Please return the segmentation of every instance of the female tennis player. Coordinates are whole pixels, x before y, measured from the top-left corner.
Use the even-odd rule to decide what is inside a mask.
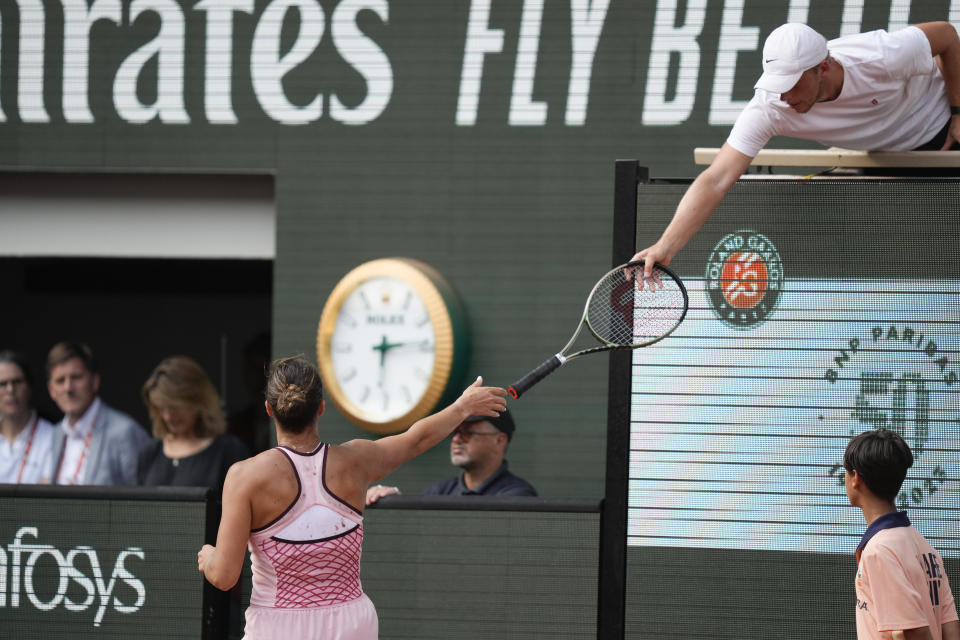
[[[239,578],[247,544],[251,553],[253,583],[250,604],[246,611],[245,640],[336,638],[344,640],[375,640],[378,636],[378,621],[374,605],[362,591],[358,575],[363,533],[362,518],[366,488],[404,463],[437,444],[467,417],[474,415],[494,417],[506,408],[504,388],[483,387],[479,377],[452,405],[415,423],[405,432],[374,441],[359,439],[335,446],[322,443],[317,432],[317,422],[324,409],[321,380],[316,368],[299,357],[278,360],[271,365],[266,392],[266,410],[275,422],[278,446],[230,467],[223,491],[223,508],[216,546],[204,545],[198,554],[199,571],[218,589],[231,589]]]

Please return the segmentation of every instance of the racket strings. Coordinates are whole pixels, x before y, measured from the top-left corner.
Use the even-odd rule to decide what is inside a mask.
[[[588,304],[586,318],[590,328],[598,338],[613,345],[622,346],[638,346],[658,340],[671,331],[683,318],[687,306],[683,289],[670,273],[654,268],[651,280],[645,282],[642,289],[638,289],[635,278],[627,279],[623,269],[613,270],[595,287]]]

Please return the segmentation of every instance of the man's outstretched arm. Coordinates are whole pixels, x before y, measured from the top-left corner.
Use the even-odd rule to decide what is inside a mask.
[[[666,266],[679,251],[704,224],[732,187],[749,166],[752,158],[736,150],[726,142],[710,165],[698,176],[688,189],[680,202],[672,220],[656,244],[637,253],[631,260],[646,260],[644,278],[649,278],[653,263],[657,262]]]

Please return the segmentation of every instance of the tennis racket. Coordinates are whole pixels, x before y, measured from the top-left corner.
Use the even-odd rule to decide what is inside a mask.
[[[682,282],[673,272],[658,263],[654,265],[650,279],[643,281],[643,260],[619,266],[611,270],[596,283],[588,297],[580,323],[569,341],[560,352],[548,359],[509,387],[508,392],[516,399],[565,363],[584,355],[618,349],[632,349],[647,346],[657,342],[672,333],[685,317],[688,307],[688,295]],[[585,327],[601,345],[569,353]]]

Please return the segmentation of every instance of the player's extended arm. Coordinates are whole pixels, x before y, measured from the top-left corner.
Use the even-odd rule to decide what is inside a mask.
[[[658,262],[666,266],[679,251],[704,224],[732,187],[749,166],[752,158],[736,150],[725,142],[711,165],[700,174],[690,186],[681,200],[672,220],[656,244],[637,253],[631,260],[646,260],[644,278],[649,278],[653,263]]]
[[[466,418],[474,415],[494,417],[506,408],[506,390],[498,387],[483,387],[481,378],[477,378],[454,403],[440,411],[418,421],[403,433],[383,438],[376,441],[356,440],[344,444],[343,448],[351,450],[355,455],[356,464],[363,465],[367,483],[378,481],[405,462],[419,455],[442,441]]]
[[[932,55],[940,57],[940,67],[945,83],[949,104],[955,106],[960,106],[960,38],[952,24],[945,22],[931,22],[916,25],[926,36],[930,43]],[[960,141],[960,114],[951,116],[950,129],[943,149],[947,149],[956,141]]]

